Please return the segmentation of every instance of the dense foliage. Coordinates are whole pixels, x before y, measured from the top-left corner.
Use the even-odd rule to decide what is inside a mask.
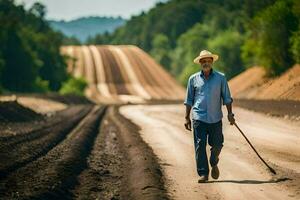
[[[66,65],[64,59],[60,54],[59,49],[64,39],[65,39],[63,35],[52,30],[44,18],[46,11],[45,7],[39,3],[35,3],[29,10],[25,10],[22,5],[15,5],[14,0],[0,0],[0,22],[1,26],[0,33],[0,42],[1,46],[0,51],[0,84],[6,91],[27,92],[39,92],[51,90],[56,92],[60,89],[62,82],[67,79],[66,70]]]
[[[254,64],[260,64],[266,67],[270,75],[278,75],[290,67],[296,62],[300,62],[298,58],[300,56],[299,45],[300,40],[299,33],[300,18],[299,17],[299,1],[285,0],[279,0],[256,15],[250,23],[248,29],[249,35],[243,47],[243,56],[245,61]]]
[[[59,93],[63,95],[68,94],[74,94],[78,96],[84,96],[84,89],[86,88],[87,84],[87,83],[83,78],[79,78],[71,77],[65,82],[64,82],[60,90],[59,89]]]
[[[168,70],[174,75],[184,84],[191,73],[198,71],[200,67],[195,65],[192,61],[199,53],[203,49],[207,49],[220,55],[220,60],[215,63],[215,68],[220,71],[226,74],[229,79],[242,71],[247,67],[255,65],[263,65],[268,71],[270,75],[276,75],[284,71],[295,63],[300,61],[300,3],[296,0],[262,0],[258,1],[248,0],[171,0],[164,3],[159,3],[147,13],[142,13],[138,16],[134,16],[124,25],[111,34],[98,35],[94,38],[90,38],[89,43],[104,44],[135,44],[147,51]]]
[[[139,15],[134,16],[123,25],[111,33],[107,32],[88,38],[87,44],[134,44],[144,49],[177,78],[182,84],[186,84],[187,78],[193,73],[199,70],[199,66],[192,62],[202,49],[207,49],[220,55],[220,59],[213,65],[216,69],[226,74],[228,80],[248,67],[255,65],[263,65],[267,70],[269,75],[278,75],[296,63],[300,63],[300,0],[263,0],[257,1],[245,0],[170,0],[163,3],[161,2],[147,12],[143,12]],[[21,5],[15,5],[14,0],[0,0],[0,22],[1,26],[0,33],[0,91],[4,90],[21,92],[54,90],[58,92],[64,80],[68,86],[73,84],[74,80],[67,81],[65,60],[59,53],[59,47],[63,44],[80,44],[79,40],[74,37],[67,37],[60,33],[53,30],[44,18],[46,11],[45,7],[39,3],[35,3],[28,11]]]

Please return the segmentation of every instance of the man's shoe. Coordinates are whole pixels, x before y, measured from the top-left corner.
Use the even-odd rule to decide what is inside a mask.
[[[218,179],[219,177],[219,170],[217,165],[213,166],[212,165],[211,175],[213,179]]]
[[[200,177],[199,175],[198,183],[203,183],[207,181],[208,181],[208,175],[201,175]]]

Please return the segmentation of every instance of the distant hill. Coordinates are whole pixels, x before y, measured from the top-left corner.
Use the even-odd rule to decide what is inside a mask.
[[[90,36],[94,36],[97,34],[106,32],[113,32],[117,27],[121,26],[125,23],[124,19],[120,17],[116,18],[110,17],[82,17],[84,18],[80,18],[70,21],[56,21],[50,20],[49,22],[51,26],[52,27],[56,30],[60,31],[66,35],[70,37],[70,36],[74,36],[80,40],[82,42],[83,42]]]

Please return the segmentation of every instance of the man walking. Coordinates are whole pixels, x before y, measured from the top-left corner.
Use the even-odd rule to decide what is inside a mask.
[[[202,70],[192,75],[191,75],[188,81],[186,97],[184,103],[186,107],[186,113],[185,117],[186,121],[184,125],[186,129],[191,131],[190,111],[192,110],[193,129],[195,153],[197,172],[200,177],[198,182],[204,182],[208,180],[209,170],[208,160],[206,150],[207,139],[210,146],[210,155],[209,162],[211,166],[211,177],[218,180],[219,174],[219,170],[217,165],[219,160],[219,155],[223,146],[224,139],[222,131],[222,120],[223,114],[221,108],[222,104],[226,106],[228,113],[227,118],[232,126],[235,122],[234,115],[232,112],[232,102],[233,102],[225,75],[212,69],[213,62],[214,62],[218,59],[218,55],[213,54],[206,50],[200,52],[199,56],[194,59],[194,63],[199,64]]]

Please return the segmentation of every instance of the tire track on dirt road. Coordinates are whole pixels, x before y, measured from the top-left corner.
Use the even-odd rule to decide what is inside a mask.
[[[87,79],[89,84],[86,94],[87,96],[95,101],[102,103],[124,103],[129,102],[142,103],[152,99],[157,100],[167,100],[171,101],[182,100],[184,97],[185,91],[183,87],[179,84],[158,64],[146,53],[141,49],[133,45],[84,45],[82,46],[66,46],[61,48],[61,52],[70,56],[74,54],[74,56],[77,60],[75,65],[75,69],[71,72],[76,77],[82,77]],[[72,65],[71,61],[68,61],[68,69]],[[99,95],[93,95],[95,94],[97,89],[99,91]],[[86,53],[88,48],[91,53]],[[91,72],[93,67],[93,79]]]
[[[135,90],[138,95],[146,99],[150,99],[150,96],[148,92],[142,87],[141,83],[138,78],[128,58],[122,49],[121,45],[117,47],[115,47],[115,51],[122,63],[122,65],[127,74],[133,89]]]
[[[92,45],[91,44],[90,49],[94,60],[95,66],[95,74],[97,81],[97,88],[101,95],[106,98],[110,98],[111,96],[108,86],[106,82],[105,74],[104,70],[103,61],[101,55],[96,46]]]
[[[129,78],[124,67],[122,60],[119,55],[118,53],[118,49],[117,47],[112,45],[108,45],[107,47],[108,49],[111,53],[115,61],[117,68],[118,69],[123,81],[122,83],[128,92],[127,96],[128,95],[137,95],[136,91],[134,90],[132,86]]]
[[[85,46],[87,45],[81,47],[83,52],[84,64],[85,69],[86,73],[85,77],[87,81],[88,85],[87,89],[85,91],[86,96],[95,101],[97,101],[101,100],[101,96],[99,91],[97,88],[97,78],[95,70],[95,64],[92,52],[90,50],[89,46]]]
[[[128,90],[125,86],[125,82],[119,67],[117,62],[111,51],[110,52],[109,46],[106,46],[101,48],[101,54],[105,59],[104,66],[106,70],[107,76],[105,77],[110,77],[109,81],[108,83],[113,87],[117,90],[116,91],[115,95],[122,94],[130,94]]]
[[[77,183],[76,177],[86,166],[86,159],[90,152],[97,134],[99,125],[106,108],[105,106],[100,107],[96,105],[85,118],[80,122],[76,128],[72,130],[64,140],[49,151],[45,156],[41,157],[36,160],[17,170],[12,173],[0,182],[0,197],[6,199],[50,199],[59,198],[70,199],[74,196],[71,191]]]
[[[133,67],[134,71],[138,78],[143,88],[150,94],[151,98],[160,99],[161,99],[160,95],[156,88],[153,87],[153,84],[151,80],[148,75],[146,75],[141,64],[138,60],[136,60],[134,56],[128,48],[124,47],[122,47],[122,49],[125,54],[129,60],[129,61]]]
[[[84,59],[84,63],[85,73],[86,73],[85,77],[89,85],[95,85],[97,81],[96,80],[95,78],[94,63],[88,46],[83,46],[81,47],[83,54]]]
[[[159,75],[156,73],[153,65],[149,65],[148,60],[137,50],[140,48],[135,48],[135,46],[128,46],[129,51],[130,51],[135,58],[141,65],[148,75],[151,77],[152,85],[154,87],[157,89],[161,98],[172,97],[170,96],[175,95],[170,92],[171,88],[169,90],[165,90],[165,84],[168,84],[163,82],[163,78],[160,73]]]
[[[138,57],[142,59],[146,66],[151,66],[151,72],[153,73],[153,77],[157,79],[156,80],[161,86],[164,90],[165,94],[169,94],[167,98],[172,99],[178,99],[178,97],[182,97],[183,98],[185,94],[185,90],[181,87],[177,87],[178,83],[171,77],[169,73],[156,63],[153,58],[148,55],[143,51],[139,48],[135,46],[131,46],[127,48],[129,48],[138,55]],[[160,74],[159,75],[159,76],[156,75]]]
[[[128,48],[129,51],[132,55],[138,64],[140,65],[144,72],[146,74],[149,81],[149,84],[155,89],[161,99],[166,98],[171,95],[170,91],[164,91],[164,86],[165,85],[161,84],[161,77],[158,77],[158,74],[155,74],[153,69],[152,66],[150,67],[144,60],[135,50],[135,48],[131,47],[133,48]]]
[[[107,50],[103,47],[98,47],[98,50],[101,56],[102,60],[106,83],[109,89],[109,94],[110,92],[111,96],[115,96],[119,93],[117,93],[117,89],[114,84],[114,80],[113,75],[110,68],[111,68],[110,64],[108,60]]]

